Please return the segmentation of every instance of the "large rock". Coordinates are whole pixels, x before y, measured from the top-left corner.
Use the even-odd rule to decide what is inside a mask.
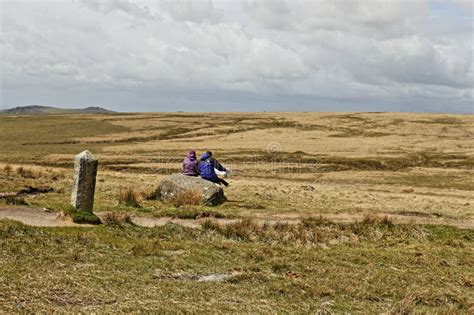
[[[197,177],[187,176],[180,174],[172,174],[161,181],[157,190],[157,198],[163,200],[175,200],[179,197],[186,199],[186,196],[192,196],[201,195],[201,203],[209,206],[213,206],[221,204],[226,200],[222,187],[211,182]]]

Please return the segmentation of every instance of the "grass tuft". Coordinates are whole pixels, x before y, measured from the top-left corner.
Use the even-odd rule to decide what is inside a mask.
[[[22,167],[18,167],[15,171],[19,176],[25,178],[34,179],[38,177],[38,174],[35,174],[35,172],[33,170],[25,168],[21,166]]]
[[[24,197],[14,196],[7,196],[4,198],[7,205],[25,205],[25,206],[29,205],[29,204]]]
[[[3,169],[3,170],[6,174],[10,174],[12,171],[12,166],[10,164],[6,164]]]
[[[161,194],[160,186],[157,187],[157,188],[150,192],[146,194],[145,195],[145,199],[148,200],[156,200],[160,198]]]
[[[362,224],[369,225],[383,225],[389,227],[393,227],[394,225],[393,221],[391,220],[386,216],[381,217],[376,215],[371,214],[367,214],[362,221]]]
[[[154,240],[156,241],[144,241],[136,242],[136,244],[131,247],[130,250],[131,254],[135,257],[161,256],[161,245],[159,240]]]
[[[389,311],[388,314],[393,315],[405,315],[413,314],[414,312],[414,307],[417,302],[417,298],[416,295],[412,294],[408,294],[401,300],[395,303]]]
[[[119,204],[125,205],[131,207],[137,208],[141,208],[142,206],[141,204],[142,198],[141,194],[133,189],[133,188],[128,187],[130,188],[121,189],[118,194],[117,199],[118,197]]]
[[[385,218],[372,218],[359,222],[348,224],[337,224],[321,218],[316,218],[312,219],[307,219],[300,223],[294,224],[285,223],[267,224],[259,224],[253,220],[247,219],[233,223],[222,225],[208,220],[204,222],[203,229],[209,232],[215,232],[229,239],[248,242],[253,241],[258,241],[266,243],[308,245],[323,245],[350,244],[359,243],[365,240],[370,240],[378,242],[396,243],[405,242],[412,240],[422,240],[426,239],[427,231],[423,226],[407,225],[395,225],[389,220]]]
[[[114,226],[120,226],[124,224],[133,224],[130,215],[123,213],[111,212],[109,212],[102,216],[102,221],[105,225]]]
[[[212,211],[204,211],[192,209],[166,209],[168,210],[161,211],[158,215],[158,216],[165,217],[169,217],[183,219],[189,219],[210,218],[223,218],[227,217],[223,214],[218,212]]]
[[[201,193],[197,190],[190,190],[186,192],[178,194],[168,199],[168,203],[169,202],[176,207],[180,207],[186,205],[200,205],[202,202],[202,197]]]

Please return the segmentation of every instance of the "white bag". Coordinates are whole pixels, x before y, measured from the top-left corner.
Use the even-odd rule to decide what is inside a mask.
[[[224,171],[219,171],[219,170],[215,168],[215,170],[214,168],[216,174],[220,177],[224,177],[225,178],[231,175],[232,172],[230,170]]]

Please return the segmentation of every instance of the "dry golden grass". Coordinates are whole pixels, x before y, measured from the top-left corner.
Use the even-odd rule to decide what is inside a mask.
[[[100,218],[102,222],[103,223],[107,225],[121,225],[126,223],[127,224],[132,224],[131,216],[125,213],[109,212],[104,213]]]
[[[126,188],[121,188],[117,196],[117,199],[119,203],[129,207],[140,208],[142,199],[143,199],[142,194],[130,187]]]
[[[419,226],[415,225],[395,225],[391,220],[386,217],[379,217],[371,215],[365,217],[362,221],[344,225],[336,224],[328,220],[320,217],[304,219],[301,223],[296,224],[280,223],[272,224],[268,223],[260,224],[253,220],[249,219],[242,220],[237,222],[223,225],[214,221],[208,220],[203,223],[203,229],[216,232],[228,238],[243,241],[260,241],[272,244],[294,244],[306,246],[320,245],[353,244],[369,238],[377,242],[377,239],[388,238],[390,234],[396,235],[398,239],[413,239],[424,240],[427,234],[425,230]]]
[[[22,167],[18,167],[15,171],[17,174],[24,178],[33,178],[33,179],[37,177],[41,177],[41,173],[36,173],[30,169],[26,168]]]
[[[13,170],[12,166],[10,164],[6,164],[3,169],[3,170],[6,174],[10,174]]]
[[[173,196],[169,198],[168,199],[167,201],[176,207],[180,207],[186,205],[192,205],[196,206],[201,205],[202,201],[202,196],[200,191],[196,190],[192,190],[190,191],[185,193],[181,193]]]
[[[191,146],[199,149],[209,147],[222,152],[241,150],[266,150],[268,145],[273,142],[278,142],[282,150],[289,152],[300,150],[312,154],[333,155],[347,157],[363,157],[380,155],[397,156],[406,152],[417,152],[429,149],[460,151],[457,145],[467,146],[471,156],[474,148],[465,141],[474,132],[472,115],[388,114],[336,114],[314,113],[297,114],[291,113],[266,114],[241,114],[239,118],[236,114],[222,114],[212,116],[213,124],[222,127],[230,127],[230,133],[217,132],[213,135],[208,135],[209,124],[202,128],[199,115],[194,121],[184,120],[180,122],[182,126],[194,127],[197,137],[185,137],[168,141],[154,140],[134,145],[136,149],[147,151],[156,151],[155,145],[160,141],[160,149],[171,149],[178,150],[185,146]],[[124,150],[128,145],[106,149],[116,151]],[[239,123],[231,124],[232,118]]]
[[[73,153],[88,148],[100,159],[99,181],[97,187],[96,210],[107,211],[117,203],[112,193],[119,186],[126,185],[140,191],[153,191],[161,178],[171,173],[180,171],[182,161],[188,149],[193,148],[200,152],[210,149],[223,164],[233,170],[234,175],[230,178],[231,186],[226,191],[229,201],[218,208],[220,212],[246,217],[265,217],[278,215],[307,217],[325,213],[404,213],[464,219],[474,218],[474,202],[471,196],[474,189],[474,145],[471,139],[474,132],[474,117],[469,115],[411,114],[389,113],[224,113],[217,114],[157,113],[115,115],[81,115],[75,124],[79,132],[66,131],[64,138],[47,139],[47,130],[37,133],[20,124],[23,119],[26,125],[32,123],[30,118],[7,119],[6,127],[13,128],[17,146],[25,151],[16,151],[8,155],[8,162],[14,168],[31,169],[33,176],[41,172],[43,177],[11,181],[13,175],[3,172],[8,179],[0,179],[5,191],[13,191],[8,188],[38,181],[64,191],[64,195],[52,200],[53,195],[35,200],[35,205],[48,207],[61,204],[60,197],[67,201],[71,183]],[[152,200],[142,202],[145,208],[159,212],[167,205]],[[45,117],[46,123],[51,124],[53,119],[70,124],[72,116]],[[37,135],[36,140],[28,138],[29,133]],[[37,145],[21,145],[35,141]],[[54,168],[55,178],[48,169]],[[42,118],[35,118],[41,123]]]

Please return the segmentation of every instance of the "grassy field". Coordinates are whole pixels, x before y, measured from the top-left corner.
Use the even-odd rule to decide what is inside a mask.
[[[91,228],[35,228],[5,221],[0,223],[1,262],[0,267],[0,310],[6,312],[37,312],[41,311],[86,312],[130,312],[158,310],[172,312],[309,312],[325,311],[330,312],[378,313],[387,312],[404,314],[412,312],[467,313],[472,306],[474,256],[472,254],[473,231],[447,227],[404,225],[392,225],[388,222],[367,222],[345,225],[316,220],[308,220],[298,226],[257,227],[248,222],[221,228],[208,224],[203,231],[172,225],[152,229],[135,227],[130,225],[116,225]]]
[[[433,221],[457,226],[474,220],[474,115],[454,115],[375,113],[224,113],[218,114],[150,113],[137,114],[0,116],[0,193],[16,192],[27,186],[53,188],[54,192],[25,197],[20,200],[0,199],[0,207],[38,207],[60,212],[68,209],[72,179],[73,156],[87,148],[100,160],[95,210],[154,217],[169,216],[192,218],[211,211],[216,216],[245,220],[225,227],[209,222],[200,230],[173,225],[149,229],[122,223],[95,227],[67,228],[30,227],[8,221],[0,221],[0,312],[71,311],[130,311],[135,310],[251,312],[372,312],[409,313],[413,311],[467,313],[474,306],[473,229],[421,224]],[[187,149],[212,150],[221,162],[234,171],[226,192],[228,202],[218,207],[180,206],[147,199],[165,175],[179,171]],[[355,214],[366,217],[366,221],[341,224],[319,219],[320,215],[352,218]],[[138,204],[126,204],[121,196],[128,189],[136,195]],[[282,220],[277,226],[259,226],[253,220]],[[400,216],[406,224],[381,219],[384,215]],[[302,219],[303,223],[287,225],[286,220]]]

